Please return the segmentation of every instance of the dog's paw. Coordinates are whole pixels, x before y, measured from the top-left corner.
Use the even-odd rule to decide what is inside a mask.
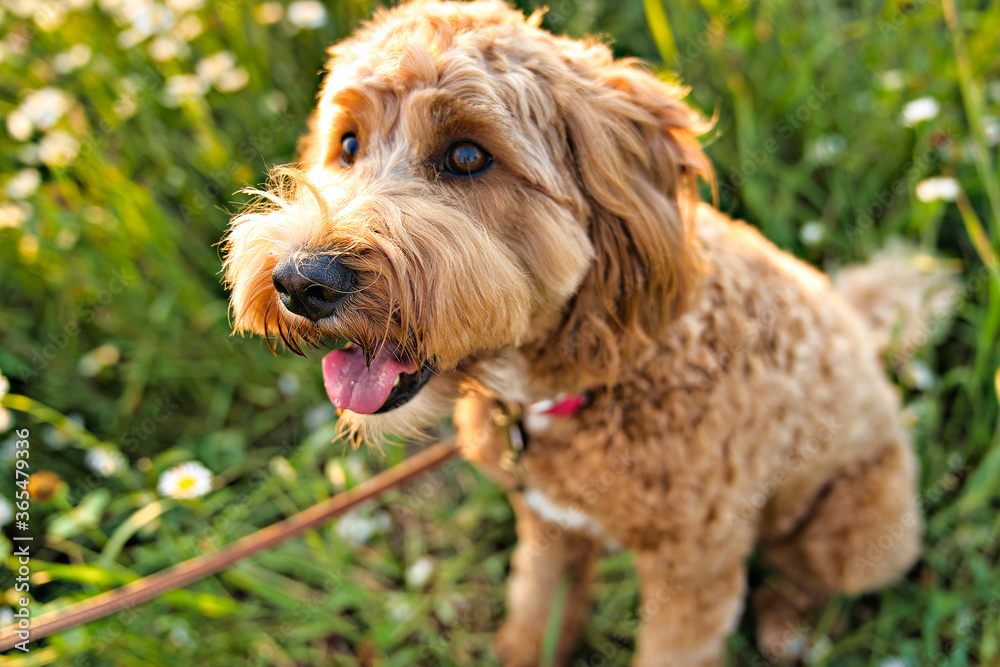
[[[772,664],[779,665],[793,665],[805,658],[811,638],[810,617],[818,606],[822,606],[823,600],[815,600],[796,591],[786,590],[780,592],[770,584],[765,584],[753,593],[753,602],[757,618],[757,634],[758,648],[762,656]]]

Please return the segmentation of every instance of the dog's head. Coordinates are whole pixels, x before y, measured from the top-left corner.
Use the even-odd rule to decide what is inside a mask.
[[[237,330],[280,337],[293,350],[325,340],[348,340],[350,345],[323,358],[326,390],[348,424],[376,431],[420,427],[440,414],[454,390],[454,377],[489,355],[514,348],[572,382],[611,382],[621,366],[682,311],[698,287],[699,267],[689,234],[697,176],[710,170],[695,136],[699,119],[681,100],[683,93],[630,61],[615,61],[605,45],[556,37],[538,28],[539,15],[526,18],[498,1],[468,3],[416,2],[382,13],[353,37],[333,47],[317,111],[298,168],[278,171],[269,190],[257,192],[261,201],[235,219],[226,239],[225,271]]]

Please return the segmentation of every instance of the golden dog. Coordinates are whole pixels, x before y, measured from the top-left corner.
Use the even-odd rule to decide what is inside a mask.
[[[345,427],[361,439],[389,432],[416,434],[452,411],[463,455],[509,485],[518,522],[507,618],[496,645],[503,665],[536,665],[553,593],[562,578],[570,582],[556,660],[565,662],[586,615],[588,585],[600,544],[607,539],[635,551],[643,598],[635,665],[718,665],[744,605],[747,557],[757,544],[784,586],[766,586],[759,592],[762,649],[780,655],[781,630],[834,591],[853,593],[880,587],[905,572],[917,556],[922,529],[915,494],[916,462],[900,418],[899,397],[883,373],[880,351],[894,322],[867,316],[881,297],[862,272],[839,294],[824,276],[780,251],[751,228],[697,202],[697,180],[711,169],[696,137],[705,126],[682,100],[684,92],[631,61],[615,60],[605,44],[554,36],[500,2],[420,2],[382,12],[353,37],[335,46],[299,166],[281,171],[257,203],[235,219],[226,239],[225,271],[237,330],[279,337],[294,350],[331,338],[351,342],[323,358],[324,383]]]

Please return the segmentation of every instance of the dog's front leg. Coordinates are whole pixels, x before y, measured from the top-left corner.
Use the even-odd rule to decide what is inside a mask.
[[[589,612],[587,596],[599,544],[589,535],[567,530],[557,524],[546,522],[527,506],[520,493],[511,493],[511,502],[516,513],[518,542],[512,561],[512,571],[507,590],[508,606],[507,618],[497,635],[497,653],[503,667],[535,667],[540,664],[542,642],[549,624],[553,600],[560,588],[560,581],[565,578],[567,589],[554,665],[566,664],[578,634]]]
[[[735,627],[742,611],[746,582],[746,572],[742,562],[737,562],[713,572],[702,572],[692,578],[676,579],[664,565],[662,553],[639,553],[636,558],[641,590],[641,604],[639,612],[641,623],[633,667],[715,667],[721,664],[725,654],[726,639]]]

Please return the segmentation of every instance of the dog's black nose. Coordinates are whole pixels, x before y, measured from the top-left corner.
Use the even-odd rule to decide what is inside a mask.
[[[316,322],[333,314],[345,303],[356,283],[354,273],[336,258],[328,255],[319,255],[307,254],[300,251],[291,253],[281,260],[272,272],[272,282],[284,306],[291,312]]]

